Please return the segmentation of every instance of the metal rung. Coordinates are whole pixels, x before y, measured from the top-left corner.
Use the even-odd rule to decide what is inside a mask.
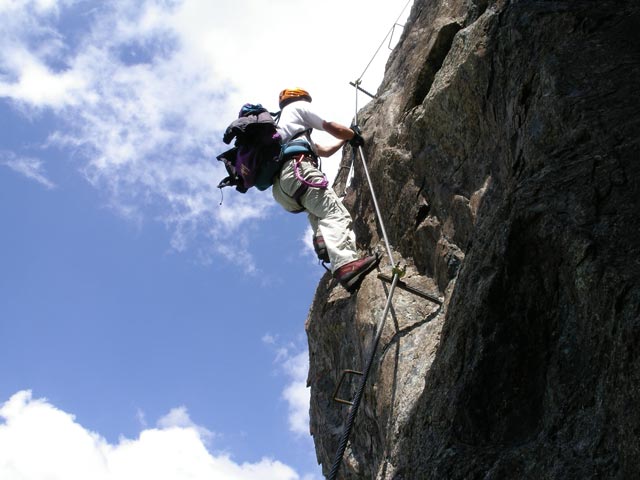
[[[393,47],[391,46],[395,30],[395,27],[398,26],[402,28],[404,28],[404,25],[402,25],[396,22],[393,26],[389,38],[388,48],[389,50],[393,50]]]
[[[373,99],[376,99],[377,97],[376,95],[372,94],[359,86],[359,83],[349,82],[350,85],[353,86]]]
[[[397,284],[398,288],[405,290],[416,295],[433,302],[442,306],[443,300],[434,295],[427,293],[415,288],[408,285],[402,280],[398,280]],[[385,274],[379,273],[378,278],[388,283],[392,283],[393,279]]]
[[[350,374],[361,376],[363,375],[363,372],[352,370],[344,370],[341,375],[340,380],[337,385],[333,395],[333,400],[339,403],[345,404],[351,406],[353,405],[353,402],[339,398],[338,399],[338,394],[346,376]]]

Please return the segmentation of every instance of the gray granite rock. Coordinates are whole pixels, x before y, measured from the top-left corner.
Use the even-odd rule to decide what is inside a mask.
[[[408,265],[406,283],[446,298],[442,307],[400,290],[395,297],[339,478],[358,479],[640,479],[640,284],[639,200],[640,179],[640,3],[631,0],[535,1],[416,0],[401,40],[390,59],[377,98],[359,113],[368,164],[397,262]],[[307,322],[310,353],[311,429],[325,474],[330,469],[348,407],[331,401],[342,369],[362,370],[389,285],[370,273],[358,293],[350,297],[328,275],[321,281]],[[346,192],[345,203],[352,213],[360,248],[384,249],[360,162],[351,185],[345,188],[343,175],[338,175],[336,189]],[[357,378],[351,378],[340,395],[350,396]],[[387,258],[379,268],[390,275]]]

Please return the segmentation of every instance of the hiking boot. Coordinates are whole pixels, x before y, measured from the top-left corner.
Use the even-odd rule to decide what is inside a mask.
[[[350,293],[355,292],[364,278],[372,269],[376,267],[379,262],[380,258],[377,254],[372,256],[364,257],[346,264],[336,270],[333,275],[343,287]]]
[[[313,236],[313,246],[317,256],[319,260],[320,260],[324,263],[330,263],[330,261],[327,250],[326,245],[322,236]]]

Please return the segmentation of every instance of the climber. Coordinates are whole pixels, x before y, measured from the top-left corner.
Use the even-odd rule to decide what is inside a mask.
[[[284,89],[279,95],[279,105],[282,112],[277,126],[284,145],[285,162],[280,172],[275,178],[272,191],[274,199],[288,211],[295,213],[306,211],[313,231],[313,239],[314,247],[320,259],[331,263],[333,276],[350,293],[356,290],[362,280],[379,262],[378,255],[359,257],[356,248],[356,241],[352,226],[351,216],[327,181],[318,164],[318,157],[329,157],[348,142],[355,148],[362,145],[364,141],[357,127],[350,128],[335,122],[325,120],[312,110],[310,105],[312,98],[308,92],[300,88]],[[326,146],[315,144],[310,137],[312,129],[324,130],[340,141],[334,145]]]

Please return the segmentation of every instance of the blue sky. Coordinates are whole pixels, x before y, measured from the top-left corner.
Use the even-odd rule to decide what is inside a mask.
[[[307,88],[326,118],[349,124],[354,112],[354,93],[348,82],[357,78],[407,2],[403,1],[259,1],[212,2],[204,0],[164,1],[0,0],[0,256],[0,478],[53,479],[288,479],[311,480],[321,478],[308,428],[307,354],[304,321],[323,270],[313,261],[306,218],[281,211],[267,191],[242,195],[227,189],[222,206],[216,184],[225,174],[215,155],[224,149],[220,134],[244,102],[260,102],[275,111],[278,91],[291,85]],[[388,51],[386,46],[362,81],[366,89],[376,90]],[[248,63],[269,73],[259,77],[247,73]]]

